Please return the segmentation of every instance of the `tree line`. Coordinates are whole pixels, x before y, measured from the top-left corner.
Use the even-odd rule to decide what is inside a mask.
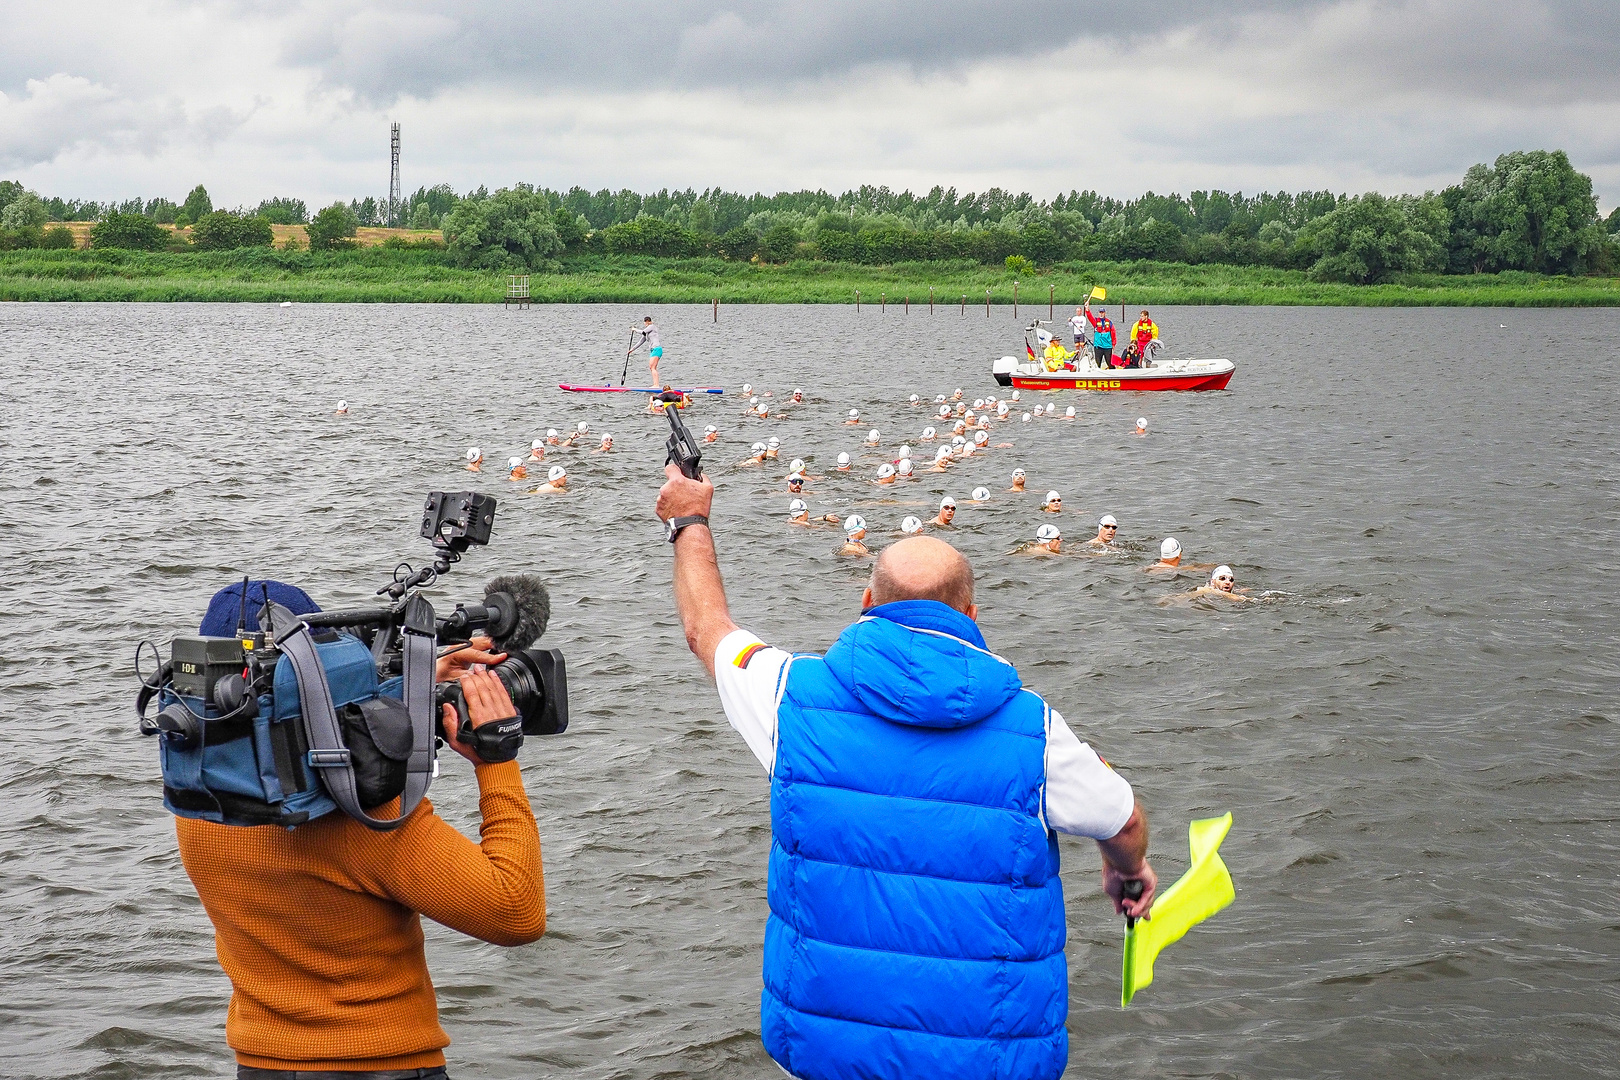
[[[1317,280],[1375,283],[1406,273],[1475,273],[1523,271],[1547,274],[1611,273],[1620,257],[1620,209],[1600,219],[1590,178],[1574,169],[1564,151],[1519,151],[1470,168],[1458,184],[1419,196],[1317,192],[1154,194],[1127,201],[1076,190],[1047,201],[994,188],[977,194],[936,187],[924,195],[869,186],[835,195],[821,190],[747,195],[715,189],[640,193],[553,189],[525,184],[458,194],[447,184],[418,188],[391,217],[414,228],[440,231],[448,260],[462,266],[544,271],[575,255],[702,257],[778,263],[806,259],[879,264],[949,260],[1008,266],[1026,273],[1063,262],[1104,260],[1265,265],[1304,270]],[[371,197],[335,203],[312,216],[299,198],[266,199],[253,209],[216,211],[201,184],[180,203],[159,199],[100,205],[43,199],[7,181],[0,184],[0,247],[45,238],[48,221],[94,219],[93,246],[161,248],[180,246],[163,224],[190,225],[192,248],[269,244],[271,224],[305,224],[312,249],[345,247],[359,227],[389,220],[388,202]]]

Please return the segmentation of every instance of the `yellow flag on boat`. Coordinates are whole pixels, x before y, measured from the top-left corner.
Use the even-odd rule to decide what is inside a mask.
[[[1150,910],[1151,918],[1136,921],[1126,929],[1122,978],[1122,1008],[1128,1005],[1136,991],[1152,983],[1154,961],[1161,950],[1178,940],[1193,926],[1230,904],[1235,896],[1233,882],[1218,850],[1232,824],[1232,815],[1228,813],[1222,817],[1191,821],[1189,828],[1191,866],[1169,889],[1154,900]]]
[[[1107,296],[1107,290],[1100,286],[1094,286],[1091,291],[1088,298],[1092,300],[1105,300]]]

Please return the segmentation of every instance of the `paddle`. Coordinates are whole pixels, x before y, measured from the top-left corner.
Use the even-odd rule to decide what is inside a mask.
[[[637,332],[632,329],[630,337],[630,343],[627,348],[624,360],[624,366],[621,376],[620,386],[624,386],[627,379],[629,357],[636,347],[635,337]]]

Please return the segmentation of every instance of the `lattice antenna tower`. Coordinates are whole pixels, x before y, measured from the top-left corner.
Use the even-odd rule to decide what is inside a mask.
[[[397,122],[391,124],[391,171],[388,210],[388,223],[390,227],[400,227],[399,217],[401,209],[400,158],[400,126]]]

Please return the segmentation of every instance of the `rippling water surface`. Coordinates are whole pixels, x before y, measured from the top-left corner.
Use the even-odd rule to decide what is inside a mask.
[[[880,546],[904,517],[988,485],[989,504],[962,507],[952,538],[974,561],[986,638],[1132,781],[1154,822],[1153,857],[1165,880],[1185,868],[1187,820],[1231,810],[1237,821],[1225,846],[1238,901],[1165,955],[1155,984],[1126,1012],[1117,1008],[1121,927],[1098,890],[1094,847],[1066,839],[1073,1076],[1613,1076],[1620,1045],[1620,903],[1616,900],[1617,656],[1615,311],[1157,310],[1175,353],[1231,356],[1239,370],[1225,394],[1025,395],[1078,406],[1079,420],[1003,424],[995,437],[1016,444],[939,477],[883,491],[861,482],[876,466],[842,416],[859,407],[890,449],[928,422],[906,395],[990,391],[989,359],[1022,346],[1012,314],[785,307],[655,309],[676,380],[808,393],[784,421],[746,421],[732,393],[690,411],[725,434],[708,460],[720,490],[715,525],[735,618],[778,645],[819,651],[855,616],[866,566],[834,557],[834,534],[785,527],[785,459],[810,462],[813,507],[864,513]],[[537,945],[504,951],[429,925],[428,948],[456,1077],[773,1077],[756,1026],[769,826],[766,782],[685,646],[670,604],[668,548],[651,513],[666,428],[618,395],[564,395],[555,384],[617,376],[636,307],[0,305],[3,442],[0,597],[0,1076],[24,1077],[230,1076],[223,1026],[229,988],[164,814],[154,748],[134,734],[132,645],[194,626],[211,592],[246,572],[300,583],[327,607],[366,601],[399,559],[422,560],[415,519],[423,491],[473,486],[502,500],[494,538],[433,592],[443,608],[503,570],[545,574],[557,608],[546,642],[569,656],[574,726],[524,749],[524,773],[544,841],[550,931]],[[565,497],[522,496],[500,467],[546,429],[585,421],[616,436],[615,454],[562,453],[576,489]],[[1193,563],[1226,562],[1267,601],[1241,607],[1164,601],[1197,583],[1142,574],[1162,536],[1176,535]],[[1044,520],[1035,504],[1048,487],[1063,492],[1065,540],[1089,537],[1103,512],[1121,520],[1118,552],[1039,560],[1006,555]],[[475,787],[453,757],[432,796],[447,819],[476,836]],[[730,469],[767,432],[783,439],[783,468]],[[475,478],[460,469],[468,445],[482,446],[494,468]],[[1017,465],[1029,470],[1031,495],[1004,493]],[[828,472],[846,448],[862,463],[856,476]]]

